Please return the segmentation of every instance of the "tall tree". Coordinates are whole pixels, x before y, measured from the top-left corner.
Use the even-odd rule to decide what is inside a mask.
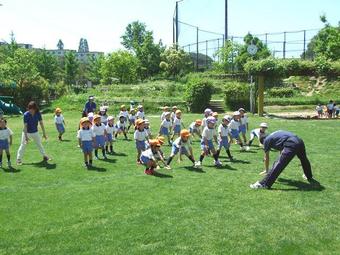
[[[50,54],[44,49],[41,51],[39,51],[35,53],[34,60],[36,66],[41,76],[50,82],[56,82],[60,73],[57,57],[54,56]]]
[[[75,84],[76,82],[79,69],[79,63],[74,53],[70,51],[65,56],[65,80],[66,84]]]

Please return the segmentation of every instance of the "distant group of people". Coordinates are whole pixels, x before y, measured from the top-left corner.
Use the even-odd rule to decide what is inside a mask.
[[[222,167],[219,157],[223,148],[226,152],[231,163],[234,160],[230,150],[230,145],[235,143],[239,145],[241,151],[248,151],[256,137],[259,141],[260,146],[264,148],[265,155],[264,159],[265,169],[261,174],[266,176],[262,180],[251,185],[252,189],[270,188],[280,174],[289,163],[295,155],[300,159],[304,173],[303,177],[309,181],[313,181],[311,166],[307,157],[303,140],[292,133],[280,130],[267,135],[268,123],[261,123],[258,128],[250,131],[250,138],[247,142],[248,120],[245,109],[241,108],[230,116],[224,114],[219,124],[219,114],[208,108],[204,111],[202,118],[194,121],[186,129],[183,122],[182,111],[175,106],[171,108],[167,106],[163,107],[163,112],[160,118],[160,126],[153,136],[151,131],[150,123],[146,118],[142,104],[135,107],[132,101],[128,112],[126,105],[121,105],[117,123],[114,122],[115,116],[107,114],[108,108],[101,106],[98,112],[92,95],[85,106],[83,112],[83,116],[80,120],[77,135],[79,144],[84,156],[84,167],[89,168],[93,167],[93,150],[95,159],[99,159],[98,150],[102,150],[103,160],[107,159],[107,153],[114,154],[113,143],[119,134],[123,134],[126,140],[130,126],[134,128],[134,137],[137,154],[137,163],[145,166],[145,175],[155,175],[155,169],[161,168],[160,162],[164,168],[171,170],[170,164],[177,154],[181,162],[183,154],[191,161],[194,168],[201,168],[203,160],[206,156],[212,156],[216,167]],[[45,162],[50,160],[42,146],[40,134],[38,132],[38,125],[40,124],[44,138],[47,139],[42,116],[36,103],[30,102],[24,115],[24,124],[20,146],[17,153],[17,164],[21,166],[25,148],[31,139],[35,142]],[[7,121],[1,117],[0,122],[0,167],[2,167],[2,153],[6,152],[9,167],[11,166],[9,148],[12,143],[13,132],[7,126]],[[56,129],[58,133],[58,139],[62,142],[65,131],[65,121],[60,108],[56,108],[54,119]],[[269,169],[269,153],[272,148],[281,152],[278,160]],[[195,161],[193,145],[193,136],[198,136],[200,140],[200,149],[199,159]],[[161,148],[165,143],[166,138],[171,150],[170,156],[166,158]]]
[[[340,108],[333,100],[330,100],[327,105],[324,105],[318,104],[315,109],[319,118],[330,118],[328,119],[335,118],[339,118]]]

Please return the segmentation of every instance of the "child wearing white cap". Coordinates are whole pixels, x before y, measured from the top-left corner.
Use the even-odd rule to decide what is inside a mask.
[[[222,165],[218,158],[218,153],[214,146],[213,142],[215,141],[217,144],[217,138],[215,126],[217,120],[213,117],[211,116],[207,118],[207,126],[203,129],[201,143],[201,152],[200,159],[195,164],[196,167],[201,167],[202,163],[203,160],[205,156],[210,154],[210,152],[213,154],[215,167],[216,166],[218,167],[222,166]]]
[[[261,122],[260,127],[261,128],[253,129],[250,134],[250,139],[248,143],[248,146],[251,146],[255,138],[257,138],[259,140],[260,144],[260,146],[262,146],[261,141],[260,143],[262,137],[266,137],[267,136],[266,131],[268,128],[268,124],[266,123],[262,123]]]
[[[107,121],[108,117],[107,113],[108,107],[104,106],[101,106],[98,115],[100,115],[101,119],[101,123],[104,123],[102,124],[107,125]]]
[[[222,120],[222,123],[219,125],[218,130],[218,139],[219,147],[217,151],[218,151],[218,155],[219,155],[222,148],[224,147],[228,156],[231,162],[233,159],[233,158],[230,152],[230,147],[229,138],[231,139],[230,131],[228,125],[230,122],[232,118],[228,115],[225,115]]]
[[[143,119],[143,120],[145,119],[145,115],[143,106],[142,105],[138,105],[137,108],[138,112],[137,110],[136,117],[136,119]]]
[[[240,122],[241,114],[239,111],[235,111],[233,114],[232,118],[228,126],[230,130],[231,135],[231,139],[230,143],[233,143],[233,139],[236,139],[236,141],[240,146],[242,151],[246,150],[247,149],[243,147],[243,144],[239,136],[240,131],[239,130],[240,126]]]
[[[166,112],[164,115],[164,118],[161,123],[160,128],[159,135],[162,136],[166,136],[168,139],[168,144],[171,145],[170,138],[171,129],[172,125],[171,118],[171,114],[170,112]]]
[[[243,143],[245,144],[247,143],[246,138],[246,133],[249,127],[248,124],[248,118],[246,114],[245,114],[246,112],[244,108],[240,108],[238,111],[240,112],[240,125],[239,130],[241,135],[242,133]]]
[[[114,153],[113,146],[114,136],[117,130],[117,129],[114,124],[114,117],[112,116],[108,116],[107,120],[106,131],[107,135],[106,136],[106,145],[105,147],[106,153],[110,153],[112,154]],[[110,147],[110,151],[109,149]]]

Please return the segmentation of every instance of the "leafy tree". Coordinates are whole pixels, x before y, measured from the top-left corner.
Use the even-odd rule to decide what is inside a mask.
[[[71,51],[66,54],[65,55],[65,67],[64,65],[65,71],[65,80],[66,84],[70,84],[69,85],[77,83],[76,82],[79,69],[79,63],[75,56],[74,52]]]
[[[177,50],[175,46],[173,46],[168,48],[161,54],[162,62],[160,63],[160,67],[164,70],[166,75],[169,77],[171,76],[184,75],[192,70],[192,64],[190,55],[187,53],[182,49],[178,49]]]
[[[250,60],[257,60],[266,58],[270,56],[271,54],[267,46],[257,37],[255,37],[249,33],[244,37],[244,45],[242,45],[239,49],[239,53],[235,60],[237,67],[239,70],[243,70],[244,64],[248,62]],[[257,46],[257,53],[254,55],[250,55],[247,50],[249,45],[251,45],[252,44],[256,46]]]
[[[93,56],[89,58],[88,69],[88,76],[87,74],[88,79],[92,81],[95,84],[99,84],[102,78],[101,70],[103,65],[104,65],[105,59],[105,57],[101,55],[97,58]]]
[[[221,71],[229,71],[235,68],[235,59],[239,54],[242,46],[238,43],[228,40],[225,44],[216,54],[219,57],[220,61],[214,63],[214,69]]]
[[[50,54],[44,49],[41,51],[39,51],[35,53],[34,62],[41,76],[50,82],[56,82],[60,77],[61,70],[58,69],[60,69],[58,63],[58,61],[56,57]]]
[[[320,20],[326,25],[318,33],[318,34],[313,37],[307,47],[306,58],[311,59],[318,57],[324,57],[331,60],[335,61],[340,59],[340,24],[336,27],[329,24],[327,20],[325,15],[321,15]]]
[[[103,64],[101,68],[102,82],[106,84],[112,84],[117,78],[120,83],[131,83],[137,81],[138,76],[137,74],[137,70],[139,66],[139,61],[134,55],[127,51],[121,50],[113,53],[108,56]]]
[[[124,34],[121,38],[123,39],[122,44],[125,48],[135,54],[138,59],[140,63],[140,67],[138,72],[140,77],[143,79],[152,76],[160,72],[159,64],[161,59],[161,53],[164,52],[164,48],[161,42],[157,43],[154,43],[153,32],[146,30],[146,24],[136,21],[128,25]]]

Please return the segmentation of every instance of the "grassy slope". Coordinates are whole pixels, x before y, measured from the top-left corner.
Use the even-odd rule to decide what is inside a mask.
[[[250,153],[239,153],[237,146],[233,145],[232,152],[239,162],[227,163],[224,152],[222,160],[227,164],[222,170],[211,167],[212,158],[205,159],[203,171],[199,172],[187,167],[191,164],[187,159],[179,165],[174,159],[172,172],[161,170],[165,178],[147,176],[143,174],[143,167],[136,165],[134,143],[121,140],[115,143],[115,149],[121,156],[110,156],[110,162],[96,161],[97,171],[87,171],[82,166],[82,155],[76,146],[75,127],[78,120],[77,114],[65,113],[68,129],[63,143],[58,143],[50,115],[44,115],[50,137],[44,144],[47,151],[54,159],[47,165],[39,164],[40,156],[31,143],[24,158],[25,164],[17,169],[17,173],[0,172],[0,254],[338,254],[340,247],[338,236],[340,229],[339,205],[340,197],[338,162],[339,143],[335,138],[334,130],[338,125],[338,121],[293,121],[250,118],[252,128],[261,121],[269,121],[271,131],[282,128],[297,132],[305,141],[315,177],[326,189],[312,189],[301,177],[299,162],[295,159],[284,172],[271,191],[253,191],[248,188],[249,184],[257,180],[262,169],[262,152],[255,146]],[[12,152],[13,159],[18,146],[21,126],[21,118],[11,118],[8,125],[16,132]],[[198,115],[184,115],[186,125]],[[158,118],[151,118],[154,131],[159,124]],[[199,152],[199,142],[194,142],[194,151],[197,158]],[[169,155],[170,147],[164,147],[165,154]],[[277,153],[272,153],[273,160]]]

